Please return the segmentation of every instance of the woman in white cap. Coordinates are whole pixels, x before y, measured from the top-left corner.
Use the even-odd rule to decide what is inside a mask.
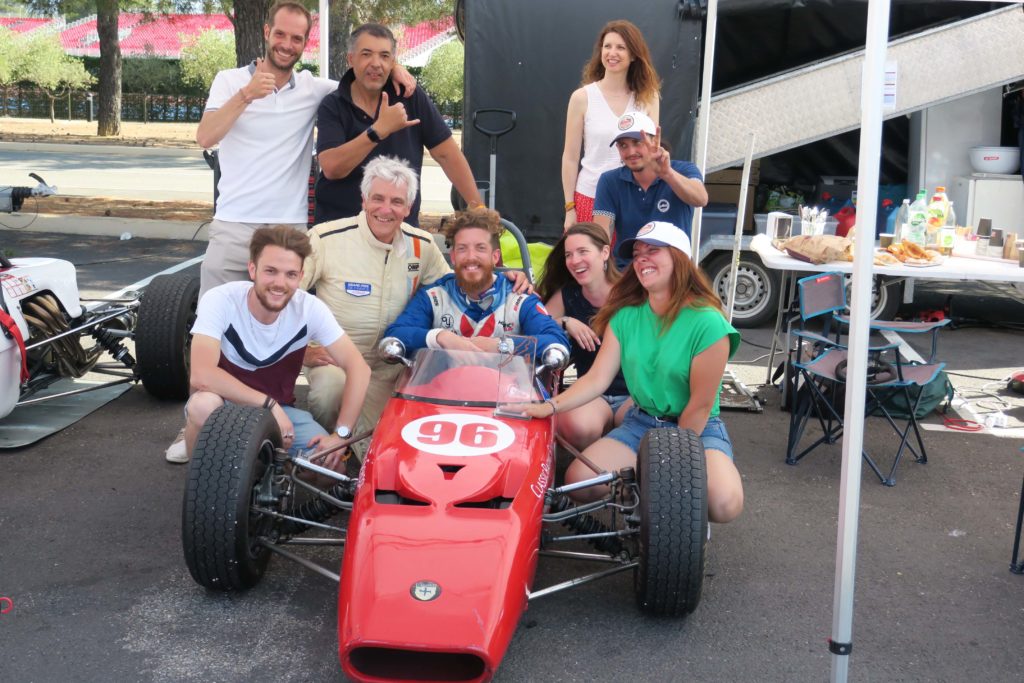
[[[740,336],[722,315],[722,305],[706,277],[692,260],[688,235],[670,223],[652,222],[640,229],[636,238],[623,241],[618,248],[619,256],[633,256],[631,266],[613,288],[607,301],[591,324],[602,337],[601,348],[590,371],[562,393],[543,403],[526,405],[524,412],[535,418],[572,410],[603,394],[621,366],[633,403],[622,424],[584,450],[584,456],[609,472],[634,466],[640,441],[649,429],[674,425],[700,434],[706,454],[709,520],[726,523],[739,515],[744,504],[741,479],[733,462],[731,442],[719,415],[719,394],[726,363],[739,346]],[[578,459],[566,471],[567,484],[588,479],[595,474]],[[592,500],[605,493],[592,486],[577,493]]]
[[[567,110],[565,142],[562,159],[562,181],[566,216],[564,224],[565,230],[576,223],[591,220],[596,187],[600,175],[621,165],[617,150],[608,146],[617,132],[618,119],[626,112],[639,111],[646,113],[657,125],[659,118],[660,80],[654,67],[648,47],[639,29],[631,21],[613,20],[603,27],[595,43],[591,58],[584,67],[581,87],[572,93]]]
[[[572,344],[570,359],[579,378],[589,371],[600,347],[600,338],[591,327],[591,321],[607,300],[614,284],[618,281],[620,274],[611,255],[611,245],[608,231],[593,222],[582,222],[570,227],[555,246],[545,264],[542,278],[538,281],[536,291],[544,302],[549,314],[560,322]],[[577,450],[583,450],[621,422],[631,404],[624,378],[620,371],[602,395],[576,409],[557,415],[557,432]]]

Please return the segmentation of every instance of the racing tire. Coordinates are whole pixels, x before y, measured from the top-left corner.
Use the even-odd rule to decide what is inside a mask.
[[[207,588],[220,591],[245,590],[256,585],[262,577],[271,552],[259,543],[260,537],[272,534],[276,523],[275,519],[252,511],[258,486],[273,461],[274,449],[282,445],[279,427],[269,410],[226,403],[212,413],[199,434],[191,460],[182,509],[182,540],[185,560],[194,581]]]
[[[637,456],[637,477],[639,481],[641,517],[639,544],[639,564],[634,573],[634,588],[640,611],[655,616],[678,617],[691,613],[700,602],[704,573],[708,524],[707,483],[704,450],[701,439],[693,431],[674,428],[661,428],[648,431],[641,442]]]
[[[170,400],[186,400],[189,395],[191,328],[195,321],[200,283],[198,276],[180,273],[155,277],[147,287],[140,303],[134,336],[137,359],[137,372],[147,392],[156,398]]]
[[[777,272],[766,267],[757,255],[749,252],[741,252],[737,272],[736,300],[734,305],[732,324],[738,328],[755,328],[774,321],[777,314],[780,293],[781,279]],[[712,288],[726,306],[729,289],[729,279],[732,253],[722,252],[708,259],[707,264],[703,267],[711,282]]]

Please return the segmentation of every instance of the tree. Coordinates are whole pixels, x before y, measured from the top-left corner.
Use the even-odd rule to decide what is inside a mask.
[[[148,12],[165,12],[190,7],[193,0],[25,0],[32,11],[50,16],[58,14],[76,18],[88,15],[94,6],[97,17],[97,29],[100,46],[100,58],[98,120],[97,135],[102,136],[115,136],[120,134],[122,60],[120,51],[118,17],[120,9]]]
[[[208,92],[217,72],[234,67],[236,56],[235,39],[233,34],[208,28],[196,36],[183,40],[180,65],[182,80]]]
[[[119,4],[118,0],[96,0],[97,10],[97,29],[100,45],[100,68],[97,136],[120,136],[120,119],[122,96],[121,82],[122,74],[122,60],[120,48],[118,25]]]
[[[233,0],[233,11],[227,7],[232,2],[222,2],[224,12],[231,20],[235,29],[235,65],[241,67],[258,57],[264,56],[265,50],[264,33],[263,29],[270,4],[270,0]]]
[[[0,116],[6,116],[9,96],[9,88],[21,80],[20,76],[23,57],[23,51],[20,45],[21,41],[15,33],[5,28],[0,27],[0,92],[2,92],[3,101],[0,107]]]
[[[422,71],[421,76],[424,88],[431,94],[436,103],[454,103],[463,100],[464,47],[459,40],[451,40],[434,51]]]
[[[320,68],[320,75],[338,78],[348,69],[346,57],[348,37],[354,27],[367,21],[376,21],[387,24],[394,23],[410,23],[439,18],[451,13],[454,5],[453,0],[332,0],[329,4],[330,42],[329,69]],[[218,0],[217,5],[232,21],[235,29],[236,65],[241,67],[265,52],[263,29],[271,0]],[[317,11],[318,0],[299,0],[308,10]],[[203,7],[207,6],[211,0],[204,0]]]
[[[21,79],[29,81],[44,90],[50,99],[50,122],[55,120],[55,100],[62,97],[71,89],[88,87],[93,81],[92,76],[86,71],[82,60],[65,54],[57,36],[50,34],[34,36],[17,41],[24,56],[20,71]]]
[[[174,61],[152,56],[125,60],[122,73],[122,88],[124,92],[151,94],[178,94],[181,90],[181,75],[178,63]]]
[[[452,13],[454,4],[453,0],[335,0],[329,4],[329,37],[330,41],[329,64],[329,77],[338,79],[348,70],[347,57],[349,35],[354,28],[363,23],[373,21],[385,24],[411,23],[440,18]],[[328,76],[328,72],[321,67],[321,76]]]

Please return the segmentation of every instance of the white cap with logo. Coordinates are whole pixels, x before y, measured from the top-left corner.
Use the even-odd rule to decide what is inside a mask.
[[[692,257],[690,238],[683,230],[671,223],[659,221],[652,221],[643,226],[634,238],[622,241],[617,248],[617,253],[620,258],[628,259],[632,258],[634,244],[639,241],[649,244],[676,248],[684,253],[688,257]]]
[[[618,132],[609,146],[614,146],[617,141],[623,138],[629,138],[642,140],[645,134],[653,137],[657,131],[657,127],[651,118],[642,112],[636,111],[624,113],[618,120],[617,126]]]

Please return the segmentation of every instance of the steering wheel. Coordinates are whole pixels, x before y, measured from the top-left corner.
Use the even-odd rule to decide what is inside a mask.
[[[898,374],[893,364],[878,358],[869,358],[866,373],[867,384],[871,385],[882,384],[894,381],[898,379]],[[847,360],[843,360],[836,365],[835,372],[837,379],[844,382],[847,382]]]

